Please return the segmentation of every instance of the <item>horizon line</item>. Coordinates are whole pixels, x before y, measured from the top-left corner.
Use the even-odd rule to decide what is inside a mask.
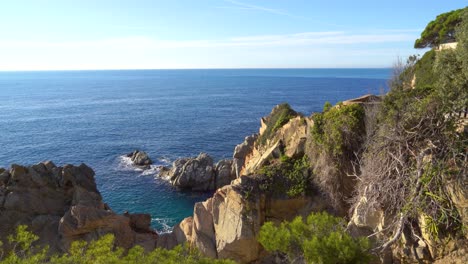
[[[113,68],[105,69],[43,69],[7,70],[0,70],[0,73],[7,72],[62,72],[85,71],[132,71],[165,70],[276,70],[288,70],[288,69],[292,70],[322,69],[393,69],[392,65],[387,67],[247,67],[231,68],[227,67],[217,68],[171,68],[127,68],[111,69]]]

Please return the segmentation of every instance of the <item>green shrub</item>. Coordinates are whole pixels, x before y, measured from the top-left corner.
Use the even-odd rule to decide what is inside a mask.
[[[346,231],[346,226],[344,220],[338,217],[332,216],[325,212],[310,214],[305,221],[300,217],[296,217],[292,222],[284,222],[277,226],[270,222],[265,223],[261,228],[259,236],[259,241],[266,250],[270,252],[277,252],[286,254],[291,262],[299,258],[304,258],[307,263],[367,263],[371,260],[371,256],[369,252],[370,247],[370,243],[368,239],[364,237],[356,238],[351,237]]]
[[[336,157],[342,155],[345,150],[349,150],[353,151],[359,144],[365,132],[364,117],[364,108],[358,104],[345,105],[341,104],[331,109],[329,105],[325,104],[323,113],[316,113],[313,115],[314,125],[312,128],[312,133],[314,141],[324,148],[325,151],[331,154],[331,156]]]
[[[310,185],[310,175],[309,170],[310,166],[306,155],[300,158],[290,158],[285,155],[280,157],[279,163],[276,163],[262,167],[258,173],[268,176],[266,180],[261,186],[262,190],[269,192],[276,196],[281,196],[286,195],[289,197],[296,197],[308,193]]]
[[[47,248],[31,247],[39,238],[35,235],[28,231],[26,226],[22,225],[17,228],[16,235],[9,236],[8,241],[12,250],[6,254],[0,254],[0,263],[3,264],[30,264],[34,263],[71,264],[88,264],[90,263],[103,264],[113,263],[118,264],[123,263],[127,264],[131,263],[148,264],[152,263],[165,264],[190,264],[217,263],[222,264],[235,262],[228,260],[222,260],[212,259],[201,256],[196,250],[180,245],[171,250],[158,248],[150,252],[145,252],[141,246],[136,246],[130,249],[126,252],[121,248],[115,247],[114,240],[114,236],[110,234],[105,235],[99,239],[88,243],[83,241],[76,241],[72,243],[68,253],[60,255],[52,255]]]
[[[437,74],[434,73],[434,66],[436,58],[436,51],[432,49],[424,54],[417,62],[414,67],[414,73],[416,78],[415,81],[415,86],[421,88],[432,88],[437,81]]]

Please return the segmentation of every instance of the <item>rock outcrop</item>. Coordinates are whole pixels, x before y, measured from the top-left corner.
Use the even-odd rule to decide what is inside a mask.
[[[244,165],[247,157],[252,151],[254,147],[254,144],[257,138],[258,138],[258,134],[254,134],[246,137],[242,143],[236,146],[234,151],[233,158],[233,164],[235,171],[236,176],[238,179],[241,175],[242,168]]]
[[[289,157],[296,157],[304,155],[305,148],[307,139],[310,134],[310,129],[314,122],[309,117],[297,116],[292,118],[268,137],[263,142],[259,142],[258,138],[262,137],[268,129],[268,126],[275,125],[267,122],[275,113],[275,108],[269,116],[262,118],[261,126],[259,130],[259,134],[247,137],[244,142],[236,146],[234,153],[234,161],[237,177],[254,173],[272,159],[277,159],[283,154]]]
[[[319,197],[301,197],[290,199],[275,198],[261,190],[260,186],[265,176],[242,176],[228,185],[217,190],[213,197],[205,201],[195,204],[193,218],[186,218],[177,228],[184,227],[183,231],[177,231],[179,236],[184,236],[178,241],[187,241],[192,245],[198,248],[204,255],[216,258],[227,258],[235,260],[241,263],[248,263],[259,259],[264,253],[257,239],[260,228],[265,221],[277,221],[290,220],[299,215],[306,216],[312,211],[321,211],[327,206]]]
[[[27,167],[13,164],[9,170],[0,169],[0,237],[5,238],[14,231],[17,225],[28,225],[31,231],[39,235],[39,244],[47,245],[54,251],[65,251],[73,241],[78,240],[90,241],[108,233],[115,234],[115,245],[127,248],[138,244],[149,250],[154,249],[158,235],[150,227],[151,216],[144,214],[128,214],[120,215],[115,213],[104,203],[95,183],[93,170],[84,164],[78,166],[68,165],[59,168],[49,161]]]
[[[195,191],[203,191],[214,190],[230,183],[235,177],[235,172],[232,164],[232,160],[221,160],[215,165],[212,158],[207,153],[200,153],[198,157],[192,158],[181,158],[173,162],[171,169],[161,166],[159,176],[164,178],[168,178],[174,186],[184,189],[187,189]]]
[[[151,159],[149,157],[147,153],[143,151],[136,150],[126,155],[129,159],[130,158],[134,166],[144,169],[148,169],[151,164],[153,163]]]

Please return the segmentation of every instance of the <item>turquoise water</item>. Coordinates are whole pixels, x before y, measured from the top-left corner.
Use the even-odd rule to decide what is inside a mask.
[[[117,212],[146,212],[152,214],[153,226],[161,231],[165,231],[185,217],[192,214],[193,204],[209,197],[210,193],[181,192],[171,187],[169,183],[156,177],[154,170],[143,172],[132,169],[121,156],[135,149],[145,150],[158,164],[167,164],[179,157],[194,156],[203,151],[209,153],[217,160],[231,157],[235,145],[243,141],[244,137],[258,131],[260,117],[267,115],[276,104],[287,102],[296,110],[306,114],[321,110],[325,100],[334,103],[368,93],[382,93],[392,70],[388,69],[250,69],[246,70],[170,70],[31,72],[0,72],[0,166],[7,167],[12,163],[32,164],[45,160],[53,160],[57,165],[86,163],[95,170],[98,187],[106,202]]]

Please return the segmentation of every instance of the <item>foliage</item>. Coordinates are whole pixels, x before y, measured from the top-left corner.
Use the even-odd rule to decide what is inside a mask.
[[[361,105],[357,104],[346,105],[340,104],[333,108],[331,108],[329,103],[324,106],[324,113],[317,113],[313,115],[314,125],[312,128],[312,134],[315,142],[322,146],[329,153],[334,157],[337,157],[343,154],[343,152],[348,150],[352,152],[356,145],[359,145],[359,140],[362,136],[364,132],[364,109]]]
[[[296,197],[308,193],[310,190],[310,178],[308,158],[305,154],[302,158],[290,158],[284,155],[280,159],[279,163],[276,163],[265,166],[260,169],[259,173],[268,176],[261,186],[262,190],[272,193],[274,195],[280,196],[285,194],[289,197]]]
[[[461,16],[463,12],[466,8],[452,11],[438,15],[435,20],[434,20],[429,23],[421,34],[421,38],[416,40],[414,46],[415,48],[419,48],[434,47],[439,45],[439,44],[451,42],[455,41],[455,28],[462,20]]]
[[[121,248],[115,247],[114,242],[114,236],[110,234],[105,235],[99,239],[88,243],[83,241],[76,241],[72,243],[68,253],[61,255],[52,255],[47,248],[30,247],[38,240],[37,236],[27,230],[26,226],[20,225],[17,229],[16,235],[8,238],[10,244],[12,249],[3,260],[0,254],[0,264],[7,264],[13,263],[18,264],[37,264],[42,263],[65,264],[86,264],[90,263],[105,264],[110,263],[114,264],[125,263],[125,264],[132,263],[148,264],[152,263],[171,264],[177,264],[182,263],[186,264],[211,263],[217,263],[222,264],[235,262],[228,260],[220,260],[210,259],[202,256],[197,252],[186,247],[180,245],[171,250],[159,248],[147,253],[141,246],[135,246],[126,252]]]
[[[287,103],[283,103],[274,108],[270,116],[266,120],[266,129],[263,133],[258,140],[261,144],[265,144],[267,140],[271,138],[277,130],[287,123],[291,119],[298,115]]]
[[[432,49],[424,54],[421,59],[417,61],[414,67],[414,73],[416,78],[415,81],[415,86],[421,88],[425,88],[430,89],[434,86],[437,81],[438,76],[434,71],[434,66],[436,58],[436,51]]]
[[[397,240],[405,228],[415,233],[414,224],[422,215],[426,220],[426,230],[435,237],[443,235],[456,235],[463,229],[458,211],[453,204],[446,189],[448,181],[457,185],[466,176],[468,140],[466,132],[459,131],[460,119],[454,113],[458,112],[468,105],[468,79],[467,68],[468,40],[468,19],[463,19],[456,35],[460,45],[454,50],[442,50],[429,56],[435,56],[435,61],[428,59],[426,68],[433,64],[432,72],[426,73],[436,75],[432,86],[418,85],[413,89],[404,85],[411,80],[411,75],[401,75],[397,77],[402,81],[394,82],[382,105],[377,130],[370,139],[360,167],[360,185],[358,197],[366,196],[368,208],[383,208],[387,215],[394,215],[396,229],[388,240],[381,246],[384,250]],[[419,62],[405,67],[408,69],[417,68]]]
[[[265,223],[261,228],[259,236],[259,241],[266,250],[270,252],[279,252],[287,255],[291,262],[299,258],[304,258],[307,263],[367,263],[372,259],[369,253],[370,243],[366,237],[354,238],[349,235],[346,231],[345,221],[340,218],[332,216],[325,212],[310,214],[304,222],[302,217],[296,217],[292,222],[284,222],[277,226],[270,222]]]

